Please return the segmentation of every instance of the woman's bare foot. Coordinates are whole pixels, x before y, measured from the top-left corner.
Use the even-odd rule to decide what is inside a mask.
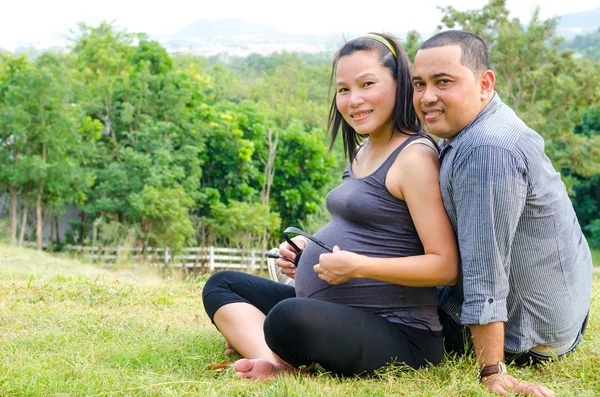
[[[240,359],[233,364],[233,367],[236,371],[236,375],[241,378],[257,379],[264,380],[275,378],[281,374],[286,372],[293,373],[297,371],[295,369],[285,364],[272,362],[264,359]]]
[[[238,354],[238,353],[234,347],[227,341],[226,342],[225,348],[226,346],[225,354],[227,355],[231,355]]]

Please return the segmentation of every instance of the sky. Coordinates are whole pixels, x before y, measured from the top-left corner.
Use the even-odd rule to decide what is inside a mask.
[[[0,16],[0,47],[11,50],[17,46],[29,43],[48,43],[51,39],[64,41],[61,37],[71,29],[75,29],[79,21],[94,25],[104,20],[113,21],[118,26],[130,32],[143,32],[153,37],[172,35],[197,19],[241,18],[250,21],[265,23],[288,33],[323,34],[360,33],[369,31],[404,32],[414,29],[420,32],[432,32],[442,17],[437,7],[451,5],[460,10],[479,9],[486,4],[488,0],[423,0],[417,1],[381,0],[195,0],[142,1],[138,0],[104,0],[100,1],[78,0],[0,0],[2,4]],[[518,17],[523,23],[528,21],[536,5],[540,4],[541,18],[547,18],[574,12],[587,11],[600,6],[597,0],[508,0],[506,2],[512,17]]]

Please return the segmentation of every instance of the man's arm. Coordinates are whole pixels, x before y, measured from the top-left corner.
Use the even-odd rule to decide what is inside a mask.
[[[486,325],[472,324],[470,327],[474,348],[480,367],[495,365],[496,364],[504,359],[504,323],[500,322],[494,322],[496,323],[484,324]]]
[[[452,181],[452,198],[456,206],[457,228],[462,263],[464,298],[462,322],[470,325],[474,348],[481,368],[503,361],[504,353],[504,323],[507,319],[506,299],[510,289],[509,281],[512,244],[527,197],[526,171],[522,163],[507,150],[491,146],[477,147],[466,155],[456,166],[455,175]],[[509,391],[545,397],[554,395],[551,391],[541,386],[521,381],[507,374],[496,374],[481,380],[488,389],[502,395],[507,395]]]
[[[478,361],[481,367],[494,365],[503,360],[504,352],[504,323],[499,322],[482,325],[471,325],[470,329],[473,341],[473,344]],[[517,393],[539,397],[546,397],[555,396],[552,391],[542,386],[520,380],[506,373],[507,374],[496,374],[481,379],[482,383],[491,391],[501,395],[509,395],[511,391]]]

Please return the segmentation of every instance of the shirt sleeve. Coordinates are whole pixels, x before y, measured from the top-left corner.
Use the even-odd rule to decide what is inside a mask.
[[[495,322],[504,322],[508,319],[506,301],[509,290],[509,280],[511,260],[511,247],[526,200],[527,186],[525,167],[508,150],[491,146],[474,147],[458,164],[452,182],[452,197],[455,203],[457,219],[457,232],[462,264],[464,300],[461,317],[462,324],[487,324]]]

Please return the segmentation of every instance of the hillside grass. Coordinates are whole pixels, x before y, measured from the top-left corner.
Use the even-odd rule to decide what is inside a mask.
[[[167,279],[147,269],[107,271],[73,260],[0,244],[0,396],[340,396],[490,396],[476,381],[476,363],[472,358],[446,359],[442,366],[421,370],[386,370],[369,379],[339,379],[320,370],[310,375],[284,376],[269,383],[237,379],[230,368],[218,372],[205,369],[207,365],[229,359],[224,354],[224,341],[203,311],[201,297],[205,276],[178,281]],[[584,340],[576,352],[566,359],[537,368],[509,368],[516,376],[550,387],[560,396],[600,396],[600,321],[600,279],[596,272],[591,317]]]

